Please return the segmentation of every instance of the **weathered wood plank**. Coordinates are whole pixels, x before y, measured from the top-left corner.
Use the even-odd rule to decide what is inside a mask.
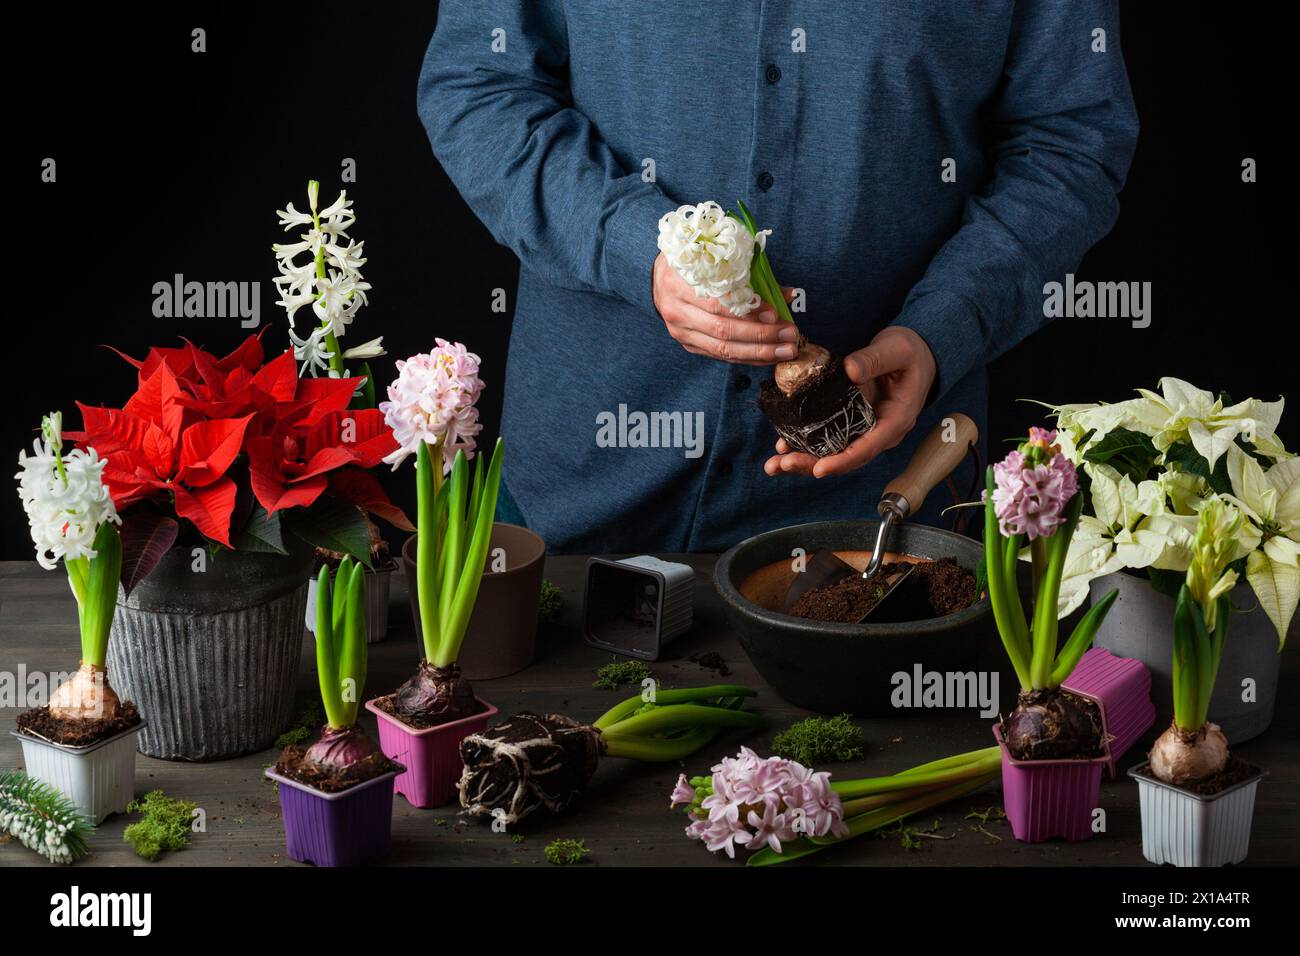
[[[557,837],[584,838],[592,851],[591,862],[614,865],[724,865],[682,834],[684,817],[668,811],[667,797],[679,767],[641,765],[608,758],[597,773],[583,808],[562,818],[529,820],[519,830],[523,842],[479,824],[463,824],[452,807],[420,811],[395,798],[392,865],[540,865],[545,844]],[[998,803],[1001,795],[992,787],[926,818],[942,818],[940,833],[953,839],[926,840],[921,850],[905,852],[896,841],[868,837],[815,858],[828,865],[1142,865],[1136,785],[1124,777],[1102,783],[1109,832],[1082,844],[1023,845],[1013,839],[1005,822],[987,827],[999,840],[968,830],[967,809]],[[156,788],[199,804],[207,811],[207,832],[195,836],[190,850],[165,856],[157,866],[297,866],[286,857],[276,791],[260,774],[276,755],[268,752],[212,764],[183,764],[138,757],[137,793]],[[595,669],[611,657],[580,642],[584,557],[552,557],[546,575],[562,588],[566,601],[561,623],[541,634],[537,663],[517,676],[477,683],[478,692],[506,713],[522,709],[559,711],[591,721],[624,694],[591,688]],[[73,603],[63,574],[41,571],[34,563],[0,562],[0,671],[61,671],[76,666],[77,641]],[[696,625],[653,670],[666,687],[717,682],[717,676],[685,660],[692,654],[716,650],[733,672],[725,680],[758,687],[757,707],[769,718],[768,728],[747,740],[733,733],[687,762],[687,771],[696,774],[744,742],[766,752],[774,733],[808,713],[783,702],[763,684],[728,630],[710,579],[712,557],[683,557],[698,569]],[[1259,792],[1250,864],[1293,864],[1300,856],[1297,796],[1300,792],[1300,709],[1289,693],[1299,670],[1294,647],[1285,653],[1275,725],[1264,737],[1239,747],[1239,753],[1271,771]],[[988,721],[973,714],[913,712],[891,720],[859,720],[869,745],[865,760],[830,767],[839,777],[888,773],[940,756],[991,744]],[[402,581],[394,581],[390,636],[371,648],[369,692],[388,692],[412,671],[418,656]],[[143,864],[121,838],[129,819],[111,818],[90,839],[96,865]],[[21,766],[18,742],[9,735],[20,707],[0,707],[0,767]],[[12,843],[0,843],[0,865],[42,865],[42,859]],[[305,634],[298,692],[304,701],[315,693],[309,639]]]

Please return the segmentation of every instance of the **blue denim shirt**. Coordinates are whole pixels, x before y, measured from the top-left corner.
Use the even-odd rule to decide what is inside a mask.
[[[1043,284],[1064,277],[1117,219],[1117,197],[1134,150],[1137,122],[1120,49],[1115,0],[709,0],[443,0],[419,85],[419,110],[437,157],[476,215],[522,262],[504,389],[505,479],[522,515],[555,551],[719,550],[762,530],[809,520],[873,515],[881,489],[937,419],[954,410],[985,422],[986,363],[1043,324]],[[820,479],[762,473],[776,436],[754,401],[769,371],[690,355],[669,336],[651,301],[658,217],[678,205],[712,199],[731,208],[739,196],[772,234],[767,247],[779,282],[805,289],[807,311],[795,317],[807,337],[840,354],[862,347],[891,322],[913,329],[928,342],[938,365],[937,396],[906,442],[852,475]],[[655,447],[636,427],[640,412],[661,438],[663,425],[703,423],[699,447]]]

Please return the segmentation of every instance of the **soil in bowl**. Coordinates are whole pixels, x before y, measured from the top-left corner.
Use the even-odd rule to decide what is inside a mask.
[[[400,768],[377,748],[373,753],[345,767],[325,767],[304,761],[308,748],[302,745],[291,745],[283,750],[274,768],[276,773],[325,793],[338,792]]]
[[[786,394],[773,379],[763,382],[757,404],[778,433],[793,449],[824,457],[837,454],[874,425],[875,416],[860,389],[848,378],[840,358],[833,359],[790,394]]]
[[[877,623],[915,621],[942,617],[968,608],[976,601],[974,575],[953,559],[946,557],[935,560],[912,562],[913,571],[893,592],[870,621]],[[855,623],[880,603],[893,583],[907,569],[902,563],[884,564],[877,577],[866,579],[854,574],[830,585],[812,589],[802,595],[790,612],[800,618],[838,623]]]
[[[112,718],[85,720],[74,720],[58,718],[50,713],[48,706],[34,708],[19,715],[16,722],[17,729],[22,733],[60,745],[76,748],[86,747],[119,734],[139,724],[141,718],[135,703],[123,700],[119,714]]]
[[[1202,780],[1177,787],[1181,791],[1200,796],[1213,796],[1241,782],[1261,773],[1261,769],[1234,754],[1230,754],[1227,763],[1222,770]],[[1149,764],[1134,770],[1138,775],[1154,780],[1160,780],[1151,770]]]

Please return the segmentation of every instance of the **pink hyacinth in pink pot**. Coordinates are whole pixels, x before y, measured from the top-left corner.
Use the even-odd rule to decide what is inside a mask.
[[[995,484],[993,495],[994,508],[1002,534],[1006,537],[1022,535],[1030,542],[1051,535],[1066,522],[1066,506],[1079,489],[1075,466],[1061,452],[1059,446],[1055,444],[1056,432],[1034,427],[1030,431],[1029,440],[993,467]]]

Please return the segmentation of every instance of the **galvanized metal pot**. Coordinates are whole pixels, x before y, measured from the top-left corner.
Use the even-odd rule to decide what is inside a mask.
[[[313,553],[305,545],[287,556],[226,550],[216,555],[174,547],[129,596],[120,591],[108,651],[108,667],[121,698],[133,700],[149,723],[138,739],[140,751],[164,759],[200,761],[230,758],[268,748],[291,721],[296,679],[301,656],[308,573]]]
[[[1277,633],[1247,585],[1239,585],[1231,594],[1232,604],[1243,612],[1234,614],[1211,699],[1208,718],[1220,726],[1230,745],[1239,744],[1264,732],[1272,723],[1280,665]],[[1156,705],[1155,734],[1163,731],[1173,721],[1172,692],[1174,598],[1154,590],[1146,578],[1131,573],[1118,572],[1091,581],[1090,588],[1094,602],[1114,588],[1120,593],[1094,639],[1094,645],[1119,656],[1142,661],[1151,672],[1151,696]]]

